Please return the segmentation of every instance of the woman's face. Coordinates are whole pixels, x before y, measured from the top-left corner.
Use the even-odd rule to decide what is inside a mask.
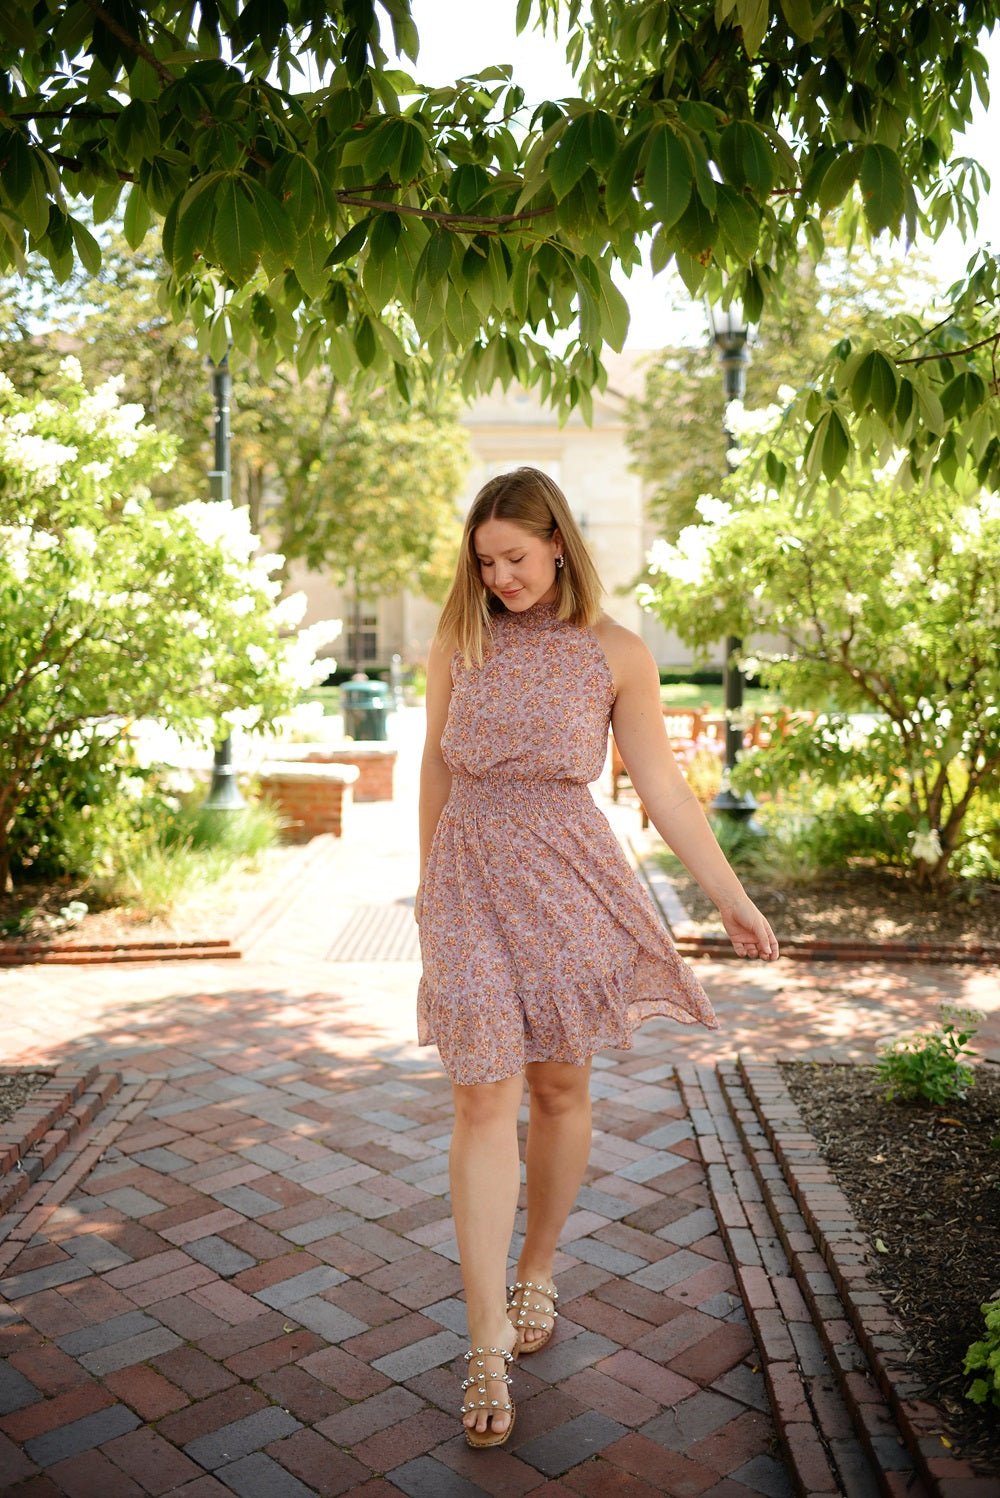
[[[555,558],[562,553],[562,542],[558,531],[549,539],[538,538],[512,521],[494,518],[481,524],[473,533],[473,545],[483,583],[513,612],[523,612],[539,602],[554,602],[557,594]]]

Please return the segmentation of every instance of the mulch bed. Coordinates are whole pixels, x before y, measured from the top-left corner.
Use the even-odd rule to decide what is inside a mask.
[[[49,1077],[51,1072],[29,1072],[0,1073],[0,1125],[12,1116]]]
[[[886,1299],[897,1315],[930,1400],[944,1412],[956,1451],[994,1471],[1000,1439],[1000,1412],[975,1406],[963,1396],[972,1378],[961,1371],[968,1346],[985,1335],[980,1305],[1000,1289],[1000,1069],[981,1063],[976,1069],[976,1083],[963,1100],[940,1109],[924,1103],[886,1102],[874,1067],[794,1062],[781,1065],[786,1084],[872,1246],[872,1256]]]
[[[257,866],[237,869],[216,883],[200,887],[190,898],[180,901],[170,917],[155,916],[139,907],[99,908],[95,900],[75,882],[59,879],[18,885],[12,893],[0,894],[0,940],[52,943],[97,944],[139,941],[149,943],[216,938],[227,935],[232,925],[239,924],[243,914],[267,892],[281,889],[301,858],[301,848],[280,846],[263,853]],[[50,920],[76,898],[92,904],[90,910],[78,923],[61,928]]]
[[[881,867],[857,866],[807,882],[785,885],[769,884],[741,874],[747,892],[769,920],[779,940],[794,938],[880,942],[928,942],[976,945],[1000,943],[1000,882],[968,881],[943,894],[929,895],[920,891],[899,871]],[[686,870],[672,860],[664,870],[690,916],[692,933],[721,933],[723,929],[717,910]]]

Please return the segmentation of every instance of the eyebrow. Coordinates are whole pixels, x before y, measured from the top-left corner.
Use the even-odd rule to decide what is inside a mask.
[[[509,556],[515,551],[524,551],[524,545],[509,548],[499,554],[502,556]],[[474,553],[479,561],[490,560],[489,556],[481,553],[477,551]]]

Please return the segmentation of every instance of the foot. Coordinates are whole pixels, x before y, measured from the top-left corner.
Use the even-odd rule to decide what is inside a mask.
[[[552,1336],[558,1312],[556,1308],[558,1298],[551,1272],[530,1272],[519,1267],[516,1281],[509,1294],[508,1315],[517,1332],[519,1344],[523,1351],[540,1350],[540,1346],[548,1342]]]
[[[470,1352],[466,1354],[462,1406],[463,1422],[470,1440],[474,1437],[499,1444],[509,1432],[513,1415],[513,1403],[510,1397],[509,1370],[517,1342],[517,1334],[508,1321],[492,1336],[477,1336],[475,1328],[470,1335]]]

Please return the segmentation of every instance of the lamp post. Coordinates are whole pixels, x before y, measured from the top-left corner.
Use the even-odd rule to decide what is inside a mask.
[[[755,825],[750,821],[758,805],[751,794],[736,794],[730,783],[742,745],[743,731],[741,726],[744,680],[736,661],[742,642],[739,638],[727,635],[725,642],[724,680],[725,730],[725,754],[722,784],[710,807],[711,812]],[[746,372],[749,361],[749,328],[741,303],[733,299],[726,307],[706,303],[711,337],[719,353],[723,375],[725,400],[723,426],[727,442],[727,471],[731,472],[733,467],[728,451],[735,441],[728,425],[728,411],[731,402],[743,399],[746,388]]]
[[[230,417],[231,376],[226,354],[217,364],[210,360],[214,406],[214,466],[209,475],[210,491],[213,501],[229,504],[231,500]],[[235,811],[243,809],[246,803],[239,789],[233,759],[231,734],[227,735],[216,747],[211,785],[203,808],[214,811]]]

